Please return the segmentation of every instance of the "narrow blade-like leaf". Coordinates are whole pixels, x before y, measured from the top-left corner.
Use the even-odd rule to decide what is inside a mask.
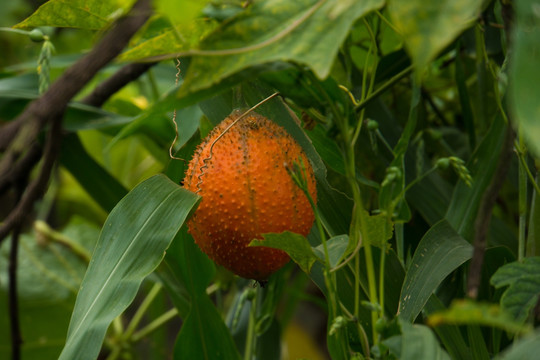
[[[122,313],[133,300],[143,279],[153,271],[160,263],[168,246],[199,199],[195,194],[181,188],[162,175],[157,175],[141,183],[119,202],[110,214],[105,224],[78,294],[68,333],[66,344],[59,359],[94,359],[98,356],[106,331],[112,320]]]

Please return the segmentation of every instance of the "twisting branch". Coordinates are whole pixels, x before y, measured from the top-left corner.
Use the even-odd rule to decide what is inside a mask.
[[[32,143],[44,126],[54,118],[59,117],[63,112],[69,101],[88,83],[97,72],[117,56],[128,43],[130,39],[149,17],[151,12],[151,0],[138,0],[127,16],[121,18],[89,53],[64,72],[56,82],[52,84],[47,92],[41,97],[31,103],[15,121],[21,124],[16,136],[7,140],[9,146],[0,164],[0,174],[10,168],[23,151]]]
[[[41,197],[45,190],[59,148],[60,138],[61,118],[68,103],[92,78],[97,72],[117,56],[128,43],[130,39],[140,27],[144,24],[151,14],[151,0],[138,0],[128,15],[118,20],[91,51],[67,70],[49,89],[43,96],[33,101],[13,123],[18,124],[8,127],[11,136],[6,141],[7,148],[0,162],[0,174],[8,174],[10,169],[20,166],[28,162],[31,168],[37,161],[32,164],[28,159],[28,150],[36,141],[38,135],[47,124],[51,124],[50,136],[47,140],[44,153],[44,161],[39,175],[28,187],[16,207],[8,216],[0,228],[0,244],[29,211],[35,201]],[[95,97],[101,101],[111,94],[102,88],[101,95]]]
[[[473,256],[471,260],[467,288],[467,295],[471,298],[476,299],[477,297],[481,279],[481,273],[487,241],[487,234],[491,219],[493,209],[499,192],[503,184],[510,166],[511,159],[513,154],[513,146],[515,134],[510,125],[508,125],[502,149],[492,181],[482,198],[475,224],[475,232]]]

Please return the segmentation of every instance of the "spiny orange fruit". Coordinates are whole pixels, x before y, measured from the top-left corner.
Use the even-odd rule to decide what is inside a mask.
[[[218,264],[245,278],[263,281],[289,261],[288,255],[280,250],[264,247],[248,247],[252,239],[261,239],[264,233],[279,233],[287,230],[304,235],[308,235],[314,220],[314,215],[306,195],[292,179],[286,168],[301,160],[306,168],[308,191],[316,202],[316,185],[312,167],[302,149],[284,129],[262,115],[252,112],[242,118],[224,133],[225,129],[242,115],[241,111],[235,111],[214,128],[198,147],[189,165],[184,182],[184,187],[202,196],[201,203],[188,223],[188,228],[201,250]]]

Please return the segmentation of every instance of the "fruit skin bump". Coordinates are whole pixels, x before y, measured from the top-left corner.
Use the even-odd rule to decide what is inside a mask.
[[[188,228],[201,250],[218,264],[245,278],[263,281],[289,261],[288,255],[281,250],[264,247],[247,247],[253,239],[263,239],[262,234],[289,231],[307,236],[314,221],[314,214],[306,195],[294,182],[286,167],[300,161],[304,164],[309,193],[316,203],[316,184],[312,168],[309,161],[301,148],[285,130],[262,115],[252,112],[242,118],[215,142],[228,126],[243,114],[237,110],[215,127],[198,147],[189,165],[184,182],[184,187],[202,196],[201,203],[188,223]],[[211,155],[210,149],[214,143]]]

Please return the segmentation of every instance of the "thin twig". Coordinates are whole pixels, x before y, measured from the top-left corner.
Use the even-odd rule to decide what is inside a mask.
[[[481,202],[475,224],[475,229],[474,248],[470,266],[467,287],[467,295],[473,299],[477,299],[481,278],[481,273],[487,241],[487,234],[494,206],[499,192],[503,184],[510,166],[511,159],[513,154],[513,146],[515,134],[510,125],[508,125],[504,141],[495,172],[491,182],[484,195]]]
[[[41,169],[36,179],[29,185],[15,208],[7,217],[0,227],[0,244],[12,230],[21,225],[36,200],[42,197],[47,187],[51,172],[60,148],[61,130],[61,117],[58,117],[51,125],[44,151],[43,161]]]

